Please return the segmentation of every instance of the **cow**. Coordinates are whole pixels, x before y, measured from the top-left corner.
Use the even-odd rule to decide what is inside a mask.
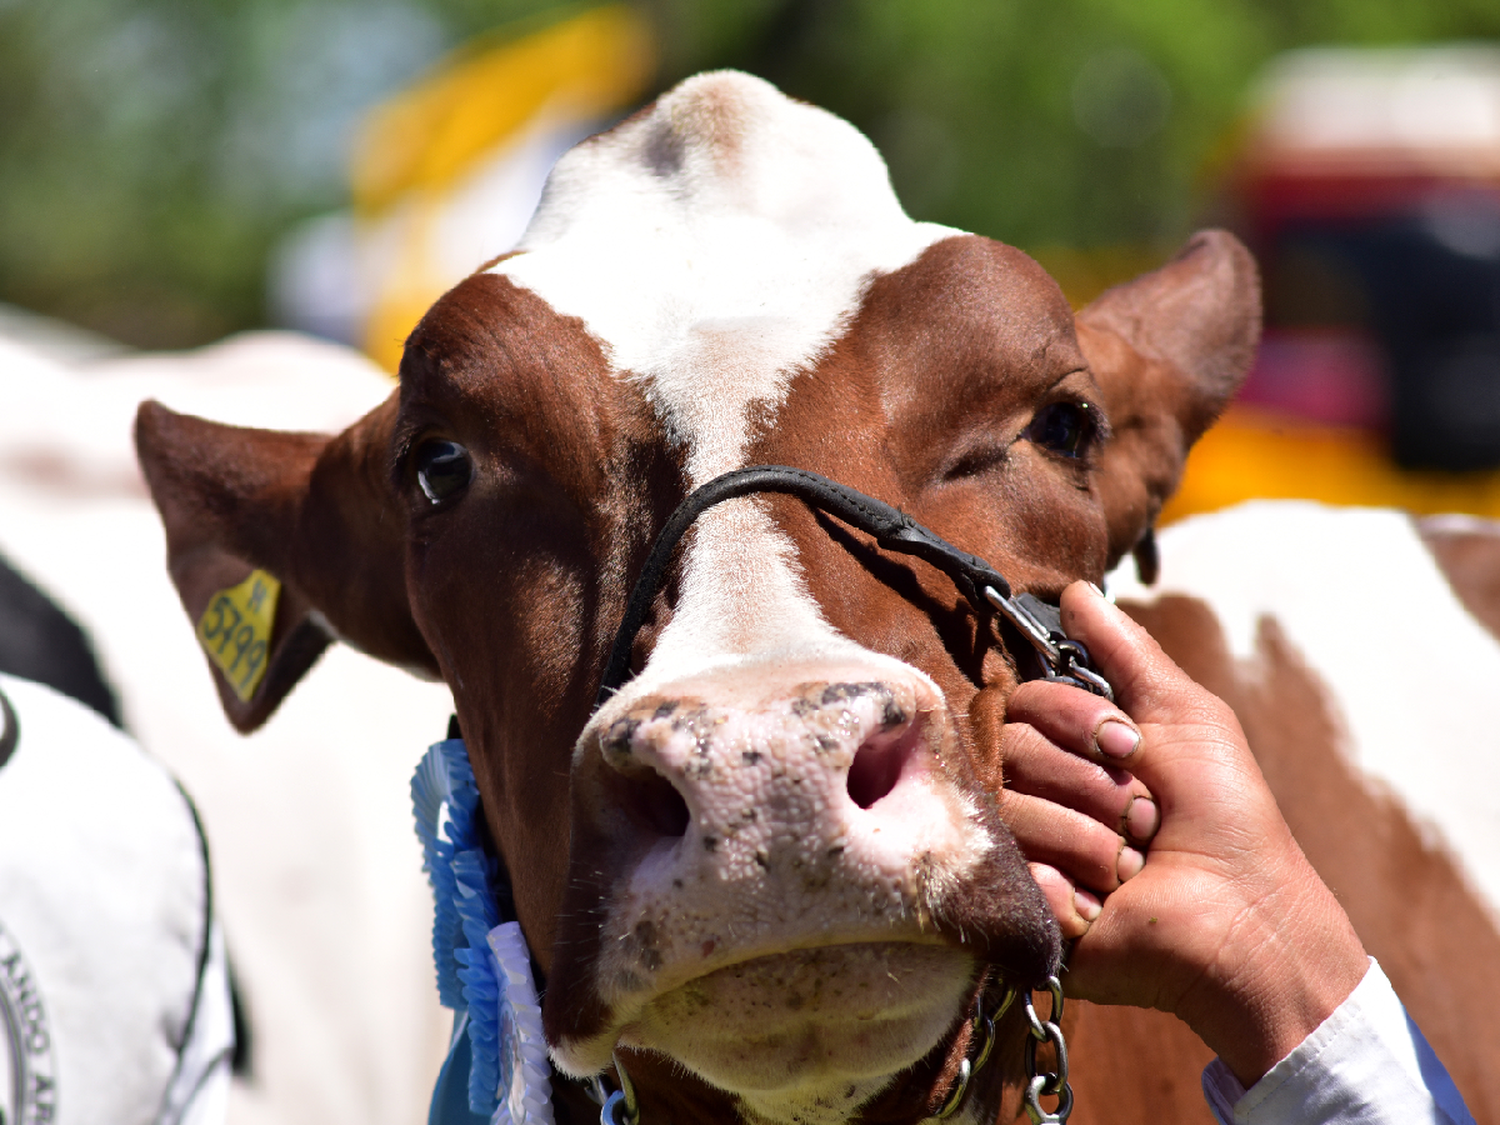
[[[234,1041],[231,996],[201,826],[190,801],[168,773],[95,711],[41,683],[0,672],[0,1050],[6,1062],[0,1092],[0,1121],[13,1122],[126,1120],[166,1125],[206,1125],[223,1121]]]
[[[0,622],[0,660],[17,648],[14,671],[106,700],[94,678],[76,674],[88,649],[48,605],[54,603],[86,633],[127,732],[183,782],[200,812],[213,863],[214,900],[241,1000],[239,1069],[229,1091],[230,1125],[403,1125],[422,1114],[447,1043],[447,1019],[430,987],[430,900],[411,841],[404,788],[428,731],[443,724],[453,707],[448,691],[346,651],[332,651],[271,727],[244,741],[222,721],[192,632],[161,626],[181,611],[162,564],[163,534],[129,439],[139,401],[151,396],[201,415],[248,424],[341,428],[388,395],[392,382],[371,363],[351,350],[289,333],[261,331],[186,353],[125,353],[87,360],[0,338],[0,548],[18,576],[10,600],[22,614]],[[63,640],[74,674],[58,678],[24,641],[32,620]]]
[[[1250,255],[1228,234],[1202,232],[1164,267],[1109,292],[1075,315],[1054,282],[1024,253],[989,239],[907,218],[876,152],[850,125],[742,74],[695,77],[559,161],[522,243],[441,297],[406,341],[399,391],[338,435],[226,427],[144,403],[135,424],[140,460],[166,530],[169,569],[189,619],[202,630],[227,590],[280,591],[261,628],[211,667],[223,709],[238,730],[258,729],[333,639],[449,686],[495,857],[510,873],[514,909],[539,976],[555,1118],[578,1123],[597,1113],[581,1080],[614,1067],[632,1078],[641,1121],[919,1122],[955,1105],[959,1121],[1010,1119],[1018,1113],[1024,1025],[1016,1009],[999,1021],[990,1065],[975,1070],[983,1012],[1045,978],[1060,954],[1060,933],[1004,820],[1005,764],[998,753],[1008,692],[1034,670],[1019,634],[979,611],[946,574],[787,494],[744,495],[705,510],[691,527],[625,654],[629,678],[595,702],[630,591],[668,517],[689,493],[746,465],[793,465],[887,502],[1043,601],[1130,558],[1155,569],[1153,524],[1188,455],[1248,370],[1259,331],[1258,281]],[[1080,1118],[1120,1120],[1157,1098],[1154,1120],[1207,1120],[1207,1110],[1178,1096],[1206,1058],[1186,1030],[1148,1014],[1073,1007],[1069,1018]]]
[[[1111,577],[1111,591],[1189,673],[1232,705],[1298,843],[1347,910],[1366,949],[1375,955],[1481,1123],[1500,1120],[1500,884],[1500,737],[1488,728],[1483,709],[1500,669],[1500,523],[1460,516],[1413,518],[1396,511],[1331,508],[1314,502],[1259,502],[1174,524],[1160,537],[1160,573],[1149,587],[1125,566]],[[1211,1056],[1183,1024],[1158,1012],[1084,1006],[1071,1046],[1096,1064],[1076,1070],[1079,1105],[1096,1104],[1113,1123],[1208,1119],[1194,1074]],[[1177,1062],[1124,1090],[1117,1078],[1140,1057]]]
[[[42,683],[92,708],[114,726],[120,726],[118,701],[100,669],[88,637],[78,624],[57,604],[0,555],[0,672]]]

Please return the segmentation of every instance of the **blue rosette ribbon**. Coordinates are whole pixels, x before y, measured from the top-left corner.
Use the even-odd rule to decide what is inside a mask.
[[[419,764],[411,784],[416,831],[423,848],[425,870],[434,894],[435,913],[432,944],[440,1002],[461,1015],[469,1046],[468,1110],[496,1125],[554,1125],[550,1102],[550,1072],[528,948],[517,921],[503,921],[496,891],[499,866],[487,843],[477,789],[463,740],[451,739],[434,744]]]

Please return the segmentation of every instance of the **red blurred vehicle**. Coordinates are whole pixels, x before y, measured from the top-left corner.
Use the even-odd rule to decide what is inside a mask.
[[[1293,52],[1274,62],[1260,83],[1247,139],[1234,166],[1229,188],[1242,232],[1257,252],[1265,272],[1267,329],[1262,355],[1239,401],[1329,425],[1364,429],[1384,434],[1398,466],[1469,471],[1500,466],[1500,46],[1459,45],[1416,49],[1322,49]]]

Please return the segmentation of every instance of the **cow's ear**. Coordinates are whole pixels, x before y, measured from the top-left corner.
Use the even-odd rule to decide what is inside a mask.
[[[152,401],[142,404],[136,419],[137,454],[166,531],[169,571],[212,671],[226,713],[236,729],[247,733],[263,723],[335,636],[381,659],[436,675],[436,663],[412,620],[404,579],[405,515],[389,477],[387,454],[395,407],[394,397],[336,437],[239,428],[178,414]]]
[[[1150,535],[1163,503],[1177,487],[1189,449],[1218,416],[1248,372],[1259,340],[1261,308],[1258,272],[1249,251],[1234,237],[1220,230],[1196,233],[1176,258],[1159,269],[1106,292],[1076,316],[1080,347],[1103,391],[1114,436],[1101,457],[1099,484],[1108,522],[1111,568],[1128,551],[1139,548],[1143,572],[1149,569]]]

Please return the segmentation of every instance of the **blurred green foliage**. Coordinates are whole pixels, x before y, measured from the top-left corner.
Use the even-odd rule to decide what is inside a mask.
[[[276,238],[300,217],[342,205],[349,137],[362,112],[472,35],[516,21],[529,25],[580,7],[548,0],[0,0],[0,298],[149,346],[185,346],[263,322],[265,262]],[[741,66],[854,121],[886,152],[897,188],[912,214],[992,235],[1023,246],[1164,246],[1180,237],[1203,208],[1210,170],[1230,145],[1248,83],[1271,55],[1294,46],[1327,43],[1375,44],[1500,37],[1497,0],[638,0],[660,31],[663,85],[707,66]]]

